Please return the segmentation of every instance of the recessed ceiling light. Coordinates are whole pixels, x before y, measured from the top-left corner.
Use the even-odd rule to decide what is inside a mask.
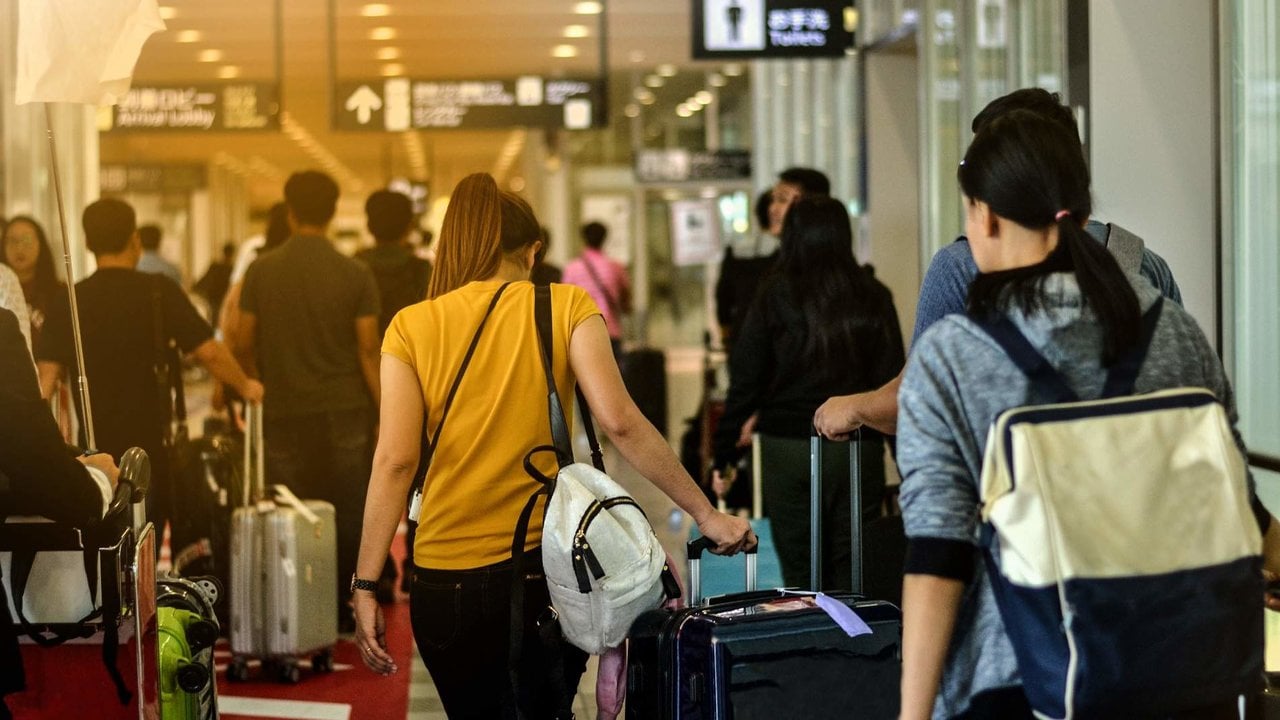
[[[645,79],[645,85],[651,88],[657,88],[662,87],[665,83],[665,79],[657,75],[648,75]]]
[[[199,62],[220,62],[223,58],[223,51],[216,49],[206,49],[199,52],[197,57]]]
[[[742,65],[735,63],[725,65],[722,71],[725,76],[732,77],[740,76],[743,72]]]
[[[710,104],[713,99],[713,95],[708,91],[704,90],[696,93],[694,99],[697,103],[704,106]]]
[[[158,9],[158,14],[162,19],[167,20],[175,18],[177,14],[176,8],[169,6],[160,6]]]
[[[395,28],[384,26],[371,29],[369,36],[371,40],[390,40],[395,38],[397,34]]]
[[[663,77],[672,77],[676,75],[677,71],[674,65],[668,64],[658,65],[656,70],[657,74]]]
[[[241,72],[240,66],[227,65],[219,69],[218,73],[218,77],[222,79],[231,79],[239,77]]]
[[[376,53],[376,59],[385,61],[396,60],[401,57],[401,50],[396,47],[381,47]]]
[[[640,63],[645,61],[646,57],[645,52],[638,50],[634,50],[629,53],[628,58],[630,62],[635,63]]]
[[[577,2],[574,6],[574,13],[585,15],[599,14],[603,11],[603,7],[601,3],[593,0],[591,1]]]
[[[551,55],[554,57],[561,58],[572,58],[578,56],[578,49],[571,45],[564,44],[553,47]]]
[[[713,87],[724,87],[727,83],[726,77],[718,73],[711,73],[708,77],[708,84]]]
[[[175,40],[180,43],[194,43],[200,41],[202,36],[200,32],[195,30],[184,30],[177,33],[175,37]]]
[[[567,38],[585,38],[589,36],[589,29],[587,26],[579,24],[566,26],[563,31],[563,36]]]
[[[644,90],[636,93],[636,98],[642,105],[653,105],[656,101],[656,95],[650,91]]]
[[[632,103],[625,106],[624,113],[627,118],[637,118],[640,114],[640,107],[636,104]]]
[[[393,63],[382,66],[381,73],[384,77],[389,77],[402,76],[404,73],[404,66],[399,63]]]
[[[685,105],[681,103],[676,109],[676,114],[680,117],[685,118],[692,117],[693,111]]]
[[[365,17],[383,17],[388,16],[391,12],[389,5],[380,3],[375,3],[371,4],[365,4],[361,9],[361,15]]]

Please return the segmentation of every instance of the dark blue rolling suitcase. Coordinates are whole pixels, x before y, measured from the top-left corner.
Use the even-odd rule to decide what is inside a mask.
[[[700,601],[700,558],[706,543],[700,539],[689,542],[689,607],[676,612],[657,610],[644,613],[633,626],[629,642],[627,713],[629,720],[745,720],[785,718],[893,720],[898,717],[901,668],[901,611],[892,604],[868,599],[855,592],[826,593],[851,608],[872,632],[851,637],[815,603],[813,595],[779,590],[755,591],[755,554],[747,556],[747,592]],[[861,585],[860,483],[859,452],[851,452],[854,584]],[[820,468],[820,444],[815,437],[811,453],[813,466]],[[814,577],[820,577],[820,558],[814,557]],[[821,526],[813,527],[814,537],[821,534]],[[815,491],[821,474],[815,473]]]

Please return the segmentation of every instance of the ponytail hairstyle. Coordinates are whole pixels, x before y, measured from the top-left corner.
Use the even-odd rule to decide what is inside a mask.
[[[1073,270],[1085,301],[1100,321],[1104,336],[1103,364],[1109,366],[1135,343],[1140,333],[1141,313],[1136,293],[1111,253],[1087,234],[1081,225],[1092,212],[1089,172],[1077,137],[1059,121],[1019,108],[990,121],[975,136],[957,173],[961,188],[970,201],[980,200],[988,204],[995,214],[1030,229],[1044,229],[1056,224],[1059,238],[1058,247],[1042,262],[1031,266],[978,275],[969,290],[968,312],[981,317],[1005,312],[1011,303],[1028,313],[1044,306],[1043,281],[1050,273]]]
[[[773,272],[772,283],[782,282],[787,288],[804,318],[804,356],[812,360],[825,380],[830,380],[866,370],[857,365],[870,349],[879,350],[880,319],[885,316],[884,297],[868,269],[858,264],[852,252],[853,237],[848,211],[841,201],[825,196],[803,196],[790,207],[783,224],[779,259]]]
[[[492,277],[498,270],[504,255],[516,254],[541,238],[541,229],[532,208],[518,195],[500,190],[492,176],[486,173],[477,173],[465,177],[454,190],[443,221],[437,246],[437,260],[431,276],[428,298],[438,297],[471,282]]]

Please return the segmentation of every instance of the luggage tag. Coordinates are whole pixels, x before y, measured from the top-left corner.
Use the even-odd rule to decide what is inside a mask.
[[[407,517],[416,524],[419,520],[423,496],[421,488],[415,488],[411,499]]]
[[[821,592],[788,590],[780,590],[785,595],[812,596],[816,606],[823,610],[850,638],[873,633],[872,629],[859,617],[855,611],[843,602]]]

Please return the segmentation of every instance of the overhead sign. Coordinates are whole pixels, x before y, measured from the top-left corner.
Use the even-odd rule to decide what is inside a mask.
[[[599,81],[582,79],[552,79],[536,75],[502,80],[421,80],[398,78],[373,81],[344,81],[337,83],[334,94],[333,123],[336,130],[399,131],[426,129],[464,129],[527,126],[570,129],[586,129],[598,126],[603,92]]]
[[[100,191],[104,193],[140,193],[187,192],[204,188],[207,184],[207,174],[205,165],[103,165],[100,169]]]
[[[749,180],[752,174],[751,155],[749,151],[692,151],[680,149],[643,149],[635,154],[635,172],[638,183],[663,183],[697,181],[726,181]]]
[[[692,55],[694,59],[825,57],[842,57],[853,45],[853,0],[693,0]]]
[[[136,130],[234,131],[249,130],[274,130],[279,128],[279,99],[278,85],[271,83],[246,82],[240,83],[133,87],[116,106],[99,108],[98,125],[99,131]]]

